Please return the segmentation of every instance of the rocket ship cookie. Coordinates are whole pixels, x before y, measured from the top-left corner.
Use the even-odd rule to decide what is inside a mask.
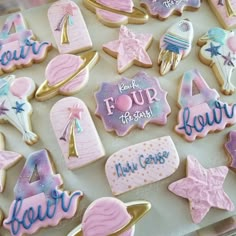
[[[167,73],[171,70],[174,70],[178,65],[182,58],[186,57],[190,52],[192,47],[192,42],[194,33],[193,31],[193,27],[191,22],[187,20],[181,20],[169,28],[165,34],[161,37],[160,42],[160,51],[158,59],[158,63],[160,66],[160,74],[163,75]]]

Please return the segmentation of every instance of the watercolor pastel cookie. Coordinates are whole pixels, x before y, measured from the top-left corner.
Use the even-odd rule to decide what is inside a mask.
[[[74,94],[81,90],[87,83],[89,78],[89,72],[92,67],[96,64],[99,58],[98,52],[93,51],[88,52],[80,56],[69,54],[62,54],[55,57],[50,61],[46,68],[45,73],[46,80],[41,84],[36,93],[35,98],[39,101],[44,101],[53,97],[59,94],[67,96]]]
[[[144,72],[140,72],[130,79],[125,77],[121,78],[118,83],[108,83],[106,82],[102,83],[100,90],[95,94],[97,107],[96,109],[96,113],[102,120],[106,130],[110,132],[115,131],[118,136],[123,136],[129,133],[129,132],[133,127],[137,127],[143,129],[148,122],[160,125],[165,125],[167,122],[167,117],[171,111],[170,107],[166,99],[167,93],[161,88],[157,78],[150,76]]]
[[[113,194],[118,195],[139,187],[152,183],[159,181],[171,175],[175,172],[179,165],[179,157],[177,151],[173,142],[170,136],[163,137],[144,142],[130,146],[119,151],[111,155],[108,159],[105,166],[106,175]]]
[[[125,26],[121,25],[119,32],[119,38],[118,40],[112,41],[103,45],[103,50],[107,53],[113,57],[117,58],[117,69],[118,73],[122,73],[134,64],[135,65],[143,67],[152,67],[152,62],[149,56],[146,51],[150,45],[152,41],[152,35],[147,33],[143,34],[136,34],[130,30]]]
[[[86,24],[79,8],[73,1],[69,0],[61,0],[54,2],[50,7],[48,11],[48,17],[52,33],[56,42],[59,53],[76,53],[87,50],[92,48],[92,43]]]
[[[151,204],[146,201],[136,201],[125,203],[118,199],[110,197],[104,197],[96,200],[89,205],[84,214],[82,219],[82,223],[68,234],[68,236],[102,236],[109,235],[130,236],[134,236],[135,225],[151,208]]]
[[[212,132],[224,130],[226,126],[232,125],[236,123],[236,116],[235,112],[236,104],[230,105],[219,100],[219,95],[215,89],[210,89],[198,70],[197,69],[186,72],[183,76],[180,88],[178,102],[180,109],[178,116],[178,125],[176,125],[175,130],[178,134],[182,135],[187,141],[191,142],[198,138],[202,138],[206,136],[209,132]]]
[[[79,202],[83,195],[81,191],[75,191],[70,194],[66,191],[61,190],[59,188],[63,183],[61,176],[54,173],[51,161],[50,160],[47,151],[43,149],[33,153],[26,159],[26,162],[20,175],[14,189],[15,199],[12,203],[9,210],[8,216],[3,223],[4,228],[8,229],[13,236],[31,235],[38,231],[40,228],[44,228],[50,226],[56,226],[63,219],[70,219],[76,214]],[[36,178],[33,178],[35,173],[37,173]]]
[[[217,17],[222,26],[226,29],[232,29],[236,27],[236,1],[234,0],[208,0],[208,2],[211,7],[213,11]]]
[[[201,5],[201,0],[141,0],[140,3],[141,6],[147,9],[147,10],[151,16],[159,18],[160,20],[164,20],[168,18],[170,16],[174,14],[177,15],[182,15],[183,11],[186,10],[193,11],[199,9]]]
[[[224,144],[226,145],[224,145],[230,160],[229,163],[229,167],[233,169],[234,170],[236,170],[236,131],[234,130],[232,131],[230,131],[228,135],[228,141]]]
[[[235,91],[235,87],[232,83],[232,74],[235,69],[236,65],[236,37],[233,31],[227,31],[217,27],[207,30],[209,31],[198,40],[198,44],[201,48],[199,54],[200,60],[205,64],[211,67],[215,74],[221,86],[221,91],[226,95],[230,95]]]
[[[160,52],[158,58],[158,65],[160,65],[160,75],[164,75],[170,71],[176,69],[176,68],[182,59],[184,58],[190,53],[192,46],[193,35],[194,35],[192,23],[188,20],[181,20],[170,27],[165,34],[161,37],[159,45],[160,49]]]
[[[57,141],[58,142],[64,157],[66,164],[69,169],[73,169],[81,167],[88,164],[101,158],[105,155],[104,149],[94,124],[87,107],[83,101],[77,98],[73,97],[69,97],[59,100],[52,108],[50,114],[50,118],[51,122]]]
[[[34,95],[35,87],[35,83],[31,78],[25,77],[16,78],[13,74],[0,79],[0,122],[5,123],[3,122],[8,122],[16,128],[22,133],[24,142],[31,145],[37,142],[38,138],[36,134],[32,132],[31,126],[31,122],[30,117],[32,113],[32,108],[30,102],[29,104],[29,99]]]
[[[17,163],[22,157],[20,154],[10,151],[5,151],[5,146],[4,137],[2,133],[0,133],[0,193],[4,191],[5,184],[6,178],[6,173],[7,169],[8,169]],[[1,210],[0,212],[0,226],[1,224]]]
[[[84,5],[90,10],[95,13],[100,22],[101,22],[105,25],[111,27],[118,27],[122,25],[130,23],[137,24],[142,24],[147,22],[148,20],[148,15],[142,11],[134,7],[133,0],[115,0],[111,1],[107,0],[83,0]]]
[[[12,72],[17,68],[28,67],[34,63],[38,63],[44,60],[48,52],[52,47],[51,43],[45,41],[41,42],[32,40],[34,37],[32,30],[27,29],[22,15],[21,13],[16,13],[7,17],[7,18],[0,32],[0,74]],[[16,29],[14,33],[10,33],[12,29]]]
[[[179,180],[169,185],[169,190],[178,196],[188,199],[190,206],[190,210],[193,222],[197,224],[201,222],[208,212],[212,207],[226,210],[230,211],[234,211],[234,205],[223,189],[223,184],[228,172],[228,168],[225,166],[223,166],[207,169],[201,166],[197,159],[192,156],[187,156],[187,177]]]

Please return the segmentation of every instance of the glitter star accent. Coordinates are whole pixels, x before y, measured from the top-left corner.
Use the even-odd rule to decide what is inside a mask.
[[[15,107],[12,107],[12,109],[16,110],[16,114],[20,113],[24,111],[23,106],[26,104],[24,103],[19,103],[17,100],[16,103]]]
[[[169,185],[169,190],[175,194],[181,197],[188,199],[190,203],[190,207],[192,218],[194,223],[200,223],[212,206],[213,207],[232,211],[234,210],[234,206],[232,202],[224,191],[223,186],[224,181],[228,172],[228,167],[224,166],[214,168],[206,169],[200,165],[200,164],[193,156],[188,156],[187,161],[187,177],[179,180]]]
[[[81,120],[81,113],[83,112],[83,108],[82,110],[78,105],[76,105],[70,108],[68,108],[68,109],[70,113],[69,119],[73,119],[77,118],[77,119]]]
[[[64,14],[67,14],[73,16],[73,10],[76,10],[76,7],[74,7],[70,4],[68,4],[64,7],[63,8]]]
[[[5,100],[1,103],[0,108],[0,115],[5,115],[7,111],[8,111],[10,110],[6,107],[5,106]]]
[[[117,64],[118,72],[121,73],[127,69],[130,65],[135,64],[140,65],[152,66],[152,62],[149,56],[146,51],[146,50],[150,43],[152,39],[152,35],[150,34],[139,34],[137,35],[130,31],[127,27],[122,25],[120,28],[119,35],[119,39],[108,43],[103,45],[103,48],[106,52],[114,54],[117,56]]]
[[[212,42],[210,44],[210,48],[209,48],[205,50],[211,53],[211,57],[218,56],[216,55],[220,55],[222,54],[218,52],[220,51],[218,51],[221,46],[220,45],[218,46],[214,46]]]
[[[222,55],[223,58],[225,59],[224,64],[224,65],[233,66],[234,68],[234,65],[232,61],[233,57],[232,59],[230,51],[227,56]]]

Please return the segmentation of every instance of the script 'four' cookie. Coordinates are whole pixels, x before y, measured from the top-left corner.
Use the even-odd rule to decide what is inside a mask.
[[[130,131],[132,127],[138,127],[143,129],[148,122],[161,125],[165,125],[167,122],[167,117],[171,111],[170,107],[166,99],[167,93],[163,90],[161,88],[157,79],[148,75],[144,72],[140,72],[130,79],[124,77],[117,83],[102,83],[100,90],[96,94],[96,102],[97,104],[96,113],[102,120],[106,130],[109,131],[115,131],[118,136],[124,136]]]
[[[125,26],[122,25],[120,28],[119,35],[119,39],[114,41],[112,41],[103,45],[103,50],[110,55],[116,58],[117,58],[117,67],[118,73],[123,73],[123,72],[134,64],[138,66],[145,67],[152,67],[152,62],[149,56],[146,51],[147,49],[150,45],[152,41],[152,35],[150,34],[136,34],[134,33]]]
[[[73,97],[70,97],[59,100],[52,108],[50,114],[50,118],[55,134],[55,135],[65,159],[66,164],[69,169],[74,169],[83,166],[92,162],[104,156],[105,154],[102,144],[89,112],[87,107],[84,102],[77,98]]]
[[[92,48],[92,42],[86,25],[84,19],[78,6],[73,1],[69,0],[60,0],[51,5],[48,11],[48,15],[50,26],[56,42],[58,49],[60,53],[76,53],[87,50]]]
[[[169,190],[178,196],[188,199],[190,204],[190,209],[193,222],[197,224],[201,222],[212,206],[213,207],[224,209],[230,211],[234,211],[234,205],[233,203],[224,191],[223,184],[228,172],[228,168],[226,166],[222,166],[214,168],[206,169],[200,165],[197,159],[191,156],[187,156],[187,177],[179,180],[169,185]]]
[[[235,55],[236,51],[236,37],[233,31],[227,31],[217,27],[207,30],[209,31],[198,40],[198,44],[201,48],[199,55],[201,61],[205,64],[210,66],[214,72],[221,86],[221,90],[225,95],[229,95],[233,93],[236,87],[232,83],[232,73],[236,66],[236,61],[235,63],[236,57]]]
[[[177,151],[173,142],[170,136],[166,136],[130,146],[119,151],[115,153],[108,159],[105,167],[106,173],[107,178],[113,194],[118,195],[131,190],[163,179],[169,176],[175,172],[179,165],[179,157]]]
[[[45,41],[41,42],[32,40],[34,36],[32,31],[27,29],[22,15],[21,13],[17,13],[8,16],[0,32],[0,74],[11,72],[17,68],[28,67],[34,63],[38,63],[44,60],[48,52],[52,47],[51,43]],[[14,33],[10,33],[12,29],[16,29]]]
[[[201,0],[140,0],[141,6],[142,6],[146,8],[150,15],[154,17],[158,17],[161,21],[166,19],[173,14],[181,15],[182,14],[184,10],[196,10],[200,8],[201,2]]]
[[[15,75],[10,75],[0,79],[0,121],[5,122],[9,122],[22,133],[23,139],[27,144],[31,145],[37,142],[38,138],[36,134],[32,132],[31,127],[31,122],[30,117],[32,113],[32,109],[31,105],[28,100],[33,96],[35,89],[35,85],[34,81],[30,78],[26,77],[15,78]]]
[[[188,20],[181,20],[170,27],[165,34],[161,37],[159,47],[160,45],[160,52],[158,58],[158,63],[160,66],[160,74],[163,75],[167,73],[171,70],[175,70],[179,63],[179,62],[189,54],[191,50],[192,46],[193,34],[194,36],[192,23]]]
[[[202,138],[206,136],[210,132],[219,131],[224,130],[226,126],[236,124],[236,116],[235,112],[236,104],[229,105],[218,100],[219,95],[215,89],[210,89],[204,79],[201,75],[197,69],[186,72],[183,76],[180,88],[178,103],[181,108],[178,115],[178,124],[175,128],[175,131],[184,137],[188,141],[194,141],[197,137]]]

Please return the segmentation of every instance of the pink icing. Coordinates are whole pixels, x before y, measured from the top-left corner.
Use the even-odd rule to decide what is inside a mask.
[[[227,41],[227,44],[230,49],[231,51],[232,49],[232,51],[235,55],[236,51],[236,36],[231,36],[233,37],[229,37]]]
[[[49,85],[52,86],[68,78],[72,75],[80,68],[83,63],[83,61],[80,56],[77,56],[69,54],[62,54],[64,55],[59,55],[52,59],[47,66],[45,72],[45,76],[48,81]],[[77,92],[85,86],[88,80],[89,74],[89,70],[87,67],[79,73],[74,79],[64,85],[59,89],[59,93],[64,94],[69,94]]]
[[[109,235],[115,232],[123,227],[128,224],[131,219],[131,217],[127,211],[125,204],[119,200],[114,198],[109,197],[105,197],[94,201],[87,209],[83,217],[82,224],[83,236],[100,236]],[[120,236],[134,236],[134,226],[131,229],[124,233],[120,234]]]
[[[212,206],[213,207],[224,209],[230,211],[234,211],[234,205],[223,189],[223,184],[225,179],[228,172],[228,167],[224,166],[214,168],[206,169],[200,165],[200,163],[193,156],[188,156],[187,161],[187,177],[179,180],[169,185],[169,190],[175,194],[181,197],[188,199],[190,203],[190,209],[192,217],[194,223],[200,223]]]
[[[106,163],[105,169],[107,178],[113,194],[118,195],[139,187],[161,180],[171,175],[175,172],[179,165],[179,157],[177,151],[173,142],[170,136],[166,136],[159,138],[155,139],[134,145],[130,146],[119,151],[115,153],[109,157]]]
[[[77,98],[73,97],[70,97],[59,100],[52,108],[50,114],[50,118],[53,129],[62,152],[67,166],[69,169],[73,169],[81,167],[94,161],[99,159],[105,155],[103,147],[95,126],[89,112],[87,107],[84,102]],[[80,127],[75,128],[75,140],[76,148],[78,152],[78,157],[73,156],[69,156],[69,132],[71,125],[75,120],[78,121]]]
[[[86,24],[79,8],[73,1],[67,0],[60,0],[51,5],[48,11],[48,15],[50,26],[56,42],[58,49],[60,53],[76,53],[87,50],[92,48],[92,43]],[[67,27],[67,31],[69,43],[62,44],[61,41],[62,28],[60,24],[64,22],[62,18],[69,15],[69,21]]]
[[[234,16],[229,16],[228,14],[226,5],[225,0],[209,0],[210,5],[212,8],[215,13],[216,11],[216,15],[219,20],[222,24],[224,28],[229,29],[235,28],[236,24],[236,17]],[[230,0],[231,3],[234,10],[235,12],[236,6],[236,2],[232,0]],[[223,4],[219,4],[220,1]]]
[[[24,77],[20,77],[22,78],[18,78],[18,79],[13,81],[10,88],[11,93],[15,96],[21,99],[28,94],[31,89],[31,81],[28,79]]]
[[[118,0],[113,1],[105,0],[97,0],[98,3],[103,4],[103,5],[114,9],[119,10],[126,12],[132,12],[133,6],[133,1],[131,0],[122,0],[124,1]],[[98,17],[102,19],[102,21],[104,21],[108,23],[119,23],[128,21],[128,17],[113,13],[104,10],[98,9],[96,9],[96,13]]]
[[[121,111],[129,111],[132,107],[132,103],[133,103],[131,98],[129,97],[131,96],[125,95],[121,95],[116,99],[115,103],[117,108]]]
[[[152,39],[152,35],[150,34],[136,34],[130,31],[127,27],[122,25],[120,28],[119,35],[119,39],[105,44],[104,43],[103,48],[106,52],[106,49],[116,54],[117,54],[117,68],[119,73],[121,73],[125,71],[131,64],[135,64],[136,61],[146,66],[152,66],[152,62],[149,56],[146,51],[146,50],[150,43]]]
[[[178,117],[178,124],[175,128],[176,132],[184,136],[187,141],[194,141],[198,137],[205,137],[208,133],[224,129],[227,125],[231,125],[236,123],[236,116],[235,114],[236,104],[229,105],[218,100],[219,96],[215,89],[210,89],[203,78],[197,70],[193,70],[185,73],[183,77],[180,89],[180,94],[178,103],[181,107]],[[192,95],[193,84],[195,84],[199,88],[200,94]]]

